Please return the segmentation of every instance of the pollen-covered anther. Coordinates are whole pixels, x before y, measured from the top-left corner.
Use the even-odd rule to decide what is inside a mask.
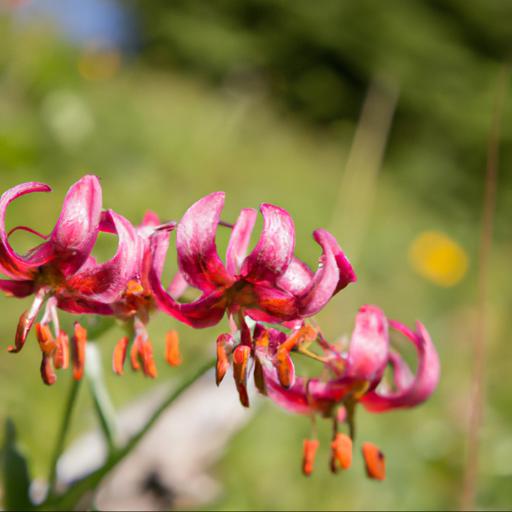
[[[230,334],[225,333],[220,335],[219,335],[216,341],[216,354],[217,358],[216,365],[216,381],[217,387],[221,383],[229,367],[228,349],[229,351],[232,349],[233,339]]]
[[[130,280],[127,284],[125,292],[126,295],[139,295],[143,293],[144,289],[142,285],[138,282],[134,280]]]
[[[240,345],[233,351],[233,373],[241,404],[245,407],[249,407],[249,400],[246,383],[247,383],[247,371],[248,363],[251,352],[250,346],[245,345]]]
[[[280,384],[285,388],[289,388],[293,383],[295,375],[293,363],[289,354],[287,351],[278,350],[275,359],[275,365],[277,372]]]
[[[385,457],[378,447],[372,443],[367,442],[362,445],[362,452],[365,464],[367,475],[370,478],[378,480],[384,480],[386,475],[385,461]]]
[[[348,435],[341,433],[337,433],[331,443],[331,469],[334,473],[338,468],[345,469],[351,468],[352,460],[352,440]]]
[[[303,445],[303,454],[302,471],[305,476],[310,476],[313,472],[316,453],[319,446],[319,441],[316,439],[305,439]]]
[[[85,365],[87,335],[87,331],[77,322],[74,323],[74,334],[72,337],[72,342],[73,378],[76,380],[80,380],[83,376]]]
[[[36,331],[36,336],[42,353],[48,356],[52,356],[57,348],[57,344],[52,335],[50,330],[48,326],[39,323],[35,325]]]
[[[42,358],[40,370],[41,375],[43,382],[47,385],[52,385],[56,382],[57,378],[52,364],[52,360],[50,356],[43,352],[42,354]]]
[[[12,353],[16,353],[20,351],[23,347],[28,333],[32,325],[32,322],[29,316],[29,310],[26,310],[21,314],[19,319],[15,336],[15,344],[8,347],[8,351]]]
[[[53,357],[54,367],[57,369],[64,369],[68,368],[69,364],[69,338],[66,332],[61,330],[57,338],[56,343],[57,346]]]
[[[179,347],[179,339],[178,334],[175,330],[171,330],[166,333],[166,345],[165,356],[167,363],[171,366],[178,366],[182,364],[182,359]]]
[[[153,356],[153,349],[150,340],[138,335],[134,343],[137,347],[138,351],[138,355],[142,363],[142,369],[145,376],[152,378],[157,378],[157,371],[155,362]],[[133,346],[132,348],[132,358],[133,356]],[[133,360],[132,365],[133,367]]]
[[[123,370],[128,348],[129,340],[128,336],[124,336],[117,342],[114,348],[112,360],[112,366],[114,373],[119,375],[123,375]]]

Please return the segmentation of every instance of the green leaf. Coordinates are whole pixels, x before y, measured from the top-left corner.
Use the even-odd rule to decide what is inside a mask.
[[[5,425],[5,434],[4,445],[2,451],[2,465],[4,497],[3,507],[7,510],[30,510],[34,508],[29,496],[30,479],[27,460],[16,445],[16,432],[14,423],[8,418]]]

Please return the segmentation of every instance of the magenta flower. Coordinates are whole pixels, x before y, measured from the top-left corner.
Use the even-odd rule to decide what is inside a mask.
[[[6,207],[16,198],[31,192],[47,192],[51,190],[49,186],[35,182],[21,184],[8,190],[0,197],[0,271],[11,279],[0,281],[0,289],[12,296],[18,297],[35,296],[32,306],[21,315],[16,334],[14,346],[9,347],[9,351],[18,352],[22,349],[28,334],[45,302],[46,308],[37,332],[43,355],[41,370],[44,381],[49,384],[56,381],[51,362],[58,368],[67,363],[66,336],[59,327],[57,308],[73,313],[113,314],[111,305],[123,291],[136,263],[136,235],[133,227],[125,218],[110,210],[101,212],[102,198],[101,188],[97,177],[87,175],[74,184],[69,190],[65,198],[60,216],[52,232],[46,236],[24,226],[19,226],[7,232],[5,226]],[[91,253],[99,232],[115,230],[119,239],[117,253],[106,263],[97,263]],[[30,250],[26,255],[20,255],[9,245],[9,235],[20,229],[28,231],[42,238],[44,242]],[[75,372],[75,378],[80,378],[83,368],[85,330],[77,325],[73,336]],[[54,325],[54,337],[48,327],[49,323]]]
[[[166,312],[193,327],[205,327],[214,325],[220,321],[226,311],[237,322],[242,323],[244,314],[259,321],[276,322],[290,321],[310,316],[318,312],[332,296],[356,279],[353,269],[332,235],[326,231],[320,229],[314,232],[314,238],[323,250],[318,271],[314,274],[307,265],[294,257],[295,233],[293,222],[289,214],[281,208],[268,204],[262,204],[260,208],[264,222],[263,230],[256,246],[247,257],[246,253],[257,214],[255,209],[243,209],[233,229],[227,250],[225,266],[218,254],[215,242],[216,232],[224,202],[224,192],[215,192],[201,199],[189,208],[178,224],[176,245],[180,272],[187,283],[203,293],[199,299],[191,303],[179,304],[162,287],[158,274],[159,258],[155,260],[155,271],[150,273],[150,282],[159,305]]]
[[[379,308],[367,305],[361,308],[356,318],[356,324],[346,352],[341,347],[329,344],[320,334],[316,340],[321,349],[321,356],[310,351],[311,339],[290,345],[284,333],[270,329],[259,328],[259,332],[255,334],[255,353],[261,368],[261,375],[257,381],[259,389],[276,403],[290,411],[307,415],[319,414],[334,420],[331,468],[335,471],[338,467],[345,468],[350,467],[351,457],[355,407],[359,402],[370,412],[380,412],[401,408],[409,408],[424,402],[436,388],[440,373],[440,364],[436,350],[424,326],[418,321],[416,332],[393,320],[388,320]],[[314,378],[308,379],[294,375],[293,366],[289,370],[288,386],[284,386],[277,355],[287,343],[286,351],[298,350],[324,362],[324,372],[329,378]],[[390,349],[388,330],[389,326],[403,335],[415,345],[418,356],[418,366],[415,376],[398,353]],[[372,443],[364,443],[363,449],[368,475],[373,478],[383,479],[385,474],[384,456]],[[317,443],[309,439],[305,446],[304,471],[308,475],[312,469],[313,459]],[[394,371],[391,385],[383,381],[384,373],[388,365]],[[338,422],[348,422],[350,436],[338,432]]]

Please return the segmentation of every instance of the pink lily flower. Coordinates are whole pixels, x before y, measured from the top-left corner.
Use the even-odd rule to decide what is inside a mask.
[[[115,315],[126,323],[130,336],[123,337],[117,344],[113,354],[113,371],[122,376],[125,359],[131,342],[130,356],[131,366],[134,371],[141,369],[146,376],[154,378],[158,375],[153,355],[153,348],[147,329],[150,316],[157,306],[148,281],[149,271],[154,260],[157,274],[160,279],[163,270],[164,260],[169,243],[169,232],[175,229],[175,222],[162,224],[155,212],[149,211],[145,215],[142,222],[136,229],[138,247],[137,264],[121,297],[112,305]],[[166,360],[172,366],[178,366],[181,362],[181,356],[179,352],[179,340],[176,331],[169,331],[166,335]],[[168,290],[173,296],[181,294],[180,275],[173,282]]]
[[[352,443],[354,436],[354,413],[356,405],[360,402],[370,412],[382,412],[400,408],[408,408],[416,406],[428,399],[438,384],[440,373],[440,364],[437,352],[424,326],[417,321],[417,330],[413,331],[395,320],[388,320],[379,307],[367,305],[361,308],[356,318],[356,324],[346,352],[341,346],[331,345],[319,334],[316,341],[322,351],[321,356],[310,351],[311,339],[286,347],[286,351],[297,350],[323,362],[324,372],[329,378],[305,378],[298,376],[288,380],[289,385],[285,386],[275,357],[286,343],[286,334],[272,329],[260,328],[255,337],[255,354],[261,369],[257,381],[258,389],[282,407],[293,412],[312,416],[318,414],[332,419],[334,426],[333,430],[331,468],[334,473],[339,468],[349,468],[352,458]],[[418,366],[415,376],[398,353],[389,348],[389,328],[400,333],[415,346],[418,357]],[[362,448],[368,476],[382,480],[385,476],[384,455],[372,443],[365,443]],[[303,473],[311,474],[317,443],[314,439],[305,441]],[[389,366],[393,370],[393,377],[391,385],[383,381],[385,369]],[[338,432],[338,425],[341,421],[348,423],[349,435]],[[293,374],[293,367],[288,371]]]
[[[197,301],[180,305],[162,286],[156,270],[150,273],[150,283],[160,308],[181,321],[196,328],[208,327],[217,324],[226,312],[241,325],[244,314],[259,321],[274,322],[290,321],[314,315],[329,301],[331,297],[356,279],[353,269],[332,235],[326,231],[320,229],[314,232],[314,238],[323,250],[318,271],[314,274],[306,264],[294,257],[295,233],[293,222],[289,214],[281,208],[268,204],[262,204],[260,208],[264,222],[263,230],[256,246],[247,257],[246,252],[257,215],[255,209],[243,209],[233,228],[226,255],[226,266],[221,260],[217,252],[215,238],[225,197],[224,192],[215,192],[201,199],[189,208],[178,225],[176,245],[180,272],[187,283],[203,293]]]
[[[19,352],[23,347],[27,336],[44,304],[45,311],[36,333],[43,355],[41,371],[44,382],[51,385],[56,380],[54,369],[67,366],[67,335],[60,329],[57,308],[73,313],[82,314],[86,313],[108,315],[113,313],[111,305],[123,291],[129,278],[133,273],[135,262],[136,241],[134,228],[124,217],[110,210],[102,212],[102,194],[98,178],[87,174],[70,188],[65,198],[60,216],[52,232],[46,236],[24,226],[19,226],[8,232],[5,227],[5,218],[7,206],[18,197],[33,192],[50,192],[50,187],[42,183],[28,182],[11,188],[0,197],[0,272],[11,279],[0,279],[0,289],[10,296],[19,297],[35,296],[32,306],[20,316],[14,346],[9,347],[10,352]],[[99,263],[90,255],[100,231],[111,231],[113,227],[118,236],[119,242],[116,254],[105,263]],[[9,236],[15,231],[20,229],[30,232],[45,240],[25,255],[18,254],[9,244]],[[74,349],[74,375],[77,379],[81,377],[83,370],[86,336],[85,329],[76,324],[72,341]],[[54,335],[48,327],[51,323],[54,329]]]

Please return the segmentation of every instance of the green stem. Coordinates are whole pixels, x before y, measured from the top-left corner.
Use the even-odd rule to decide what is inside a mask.
[[[109,453],[113,452],[117,445],[117,429],[115,411],[107,388],[104,381],[102,367],[101,354],[95,342],[89,341],[87,348],[87,364],[85,370],[85,375],[88,382],[99,423],[107,445]]]
[[[216,360],[212,358],[199,368],[166,398],[153,413],[142,428],[129,440],[125,446],[112,452],[103,466],[74,484],[67,492],[60,496],[50,496],[48,500],[40,507],[44,509],[55,508],[66,510],[71,508],[90,490],[94,489],[110,471],[120,463],[139,443],[145,435],[157,421],[165,410],[189,388],[193,384],[208,371],[215,366]]]
[[[65,407],[60,428],[50,464],[48,482],[48,497],[52,496],[55,492],[55,488],[57,477],[57,464],[60,456],[63,450],[72,415],[79,389],[81,381],[73,379],[71,385]]]

